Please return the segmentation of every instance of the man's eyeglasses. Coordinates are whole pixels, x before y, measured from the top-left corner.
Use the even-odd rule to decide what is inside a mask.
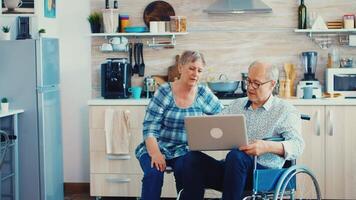
[[[272,81],[272,80],[267,81],[262,83],[257,83],[259,82],[251,81],[248,77],[246,80],[247,87],[250,86],[254,89],[258,89],[260,86]]]

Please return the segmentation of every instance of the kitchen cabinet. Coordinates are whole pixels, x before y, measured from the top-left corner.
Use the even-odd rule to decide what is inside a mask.
[[[111,196],[114,197],[139,197],[141,194],[141,182],[143,175],[143,173],[138,160],[136,159],[134,151],[138,144],[142,142],[142,125],[146,109],[146,105],[137,105],[133,106],[90,106],[89,113],[90,155],[90,195],[98,198]],[[104,128],[105,124],[105,110],[109,108],[124,111],[130,111],[131,130],[130,145],[130,153],[126,155],[110,155],[106,154],[105,134]],[[173,173],[166,173],[164,179],[164,184],[162,190],[162,197],[176,197],[175,179],[174,178]],[[218,159],[224,158],[227,152],[223,151],[216,151],[212,152],[204,152]],[[206,193],[206,197],[218,197],[222,194],[213,190],[208,190]]]
[[[356,116],[356,106],[297,106],[298,110],[302,113],[308,114],[312,117],[311,121],[307,121],[303,122],[302,131],[303,137],[306,143],[306,147],[302,156],[298,159],[297,163],[306,165],[311,169],[316,176],[322,192],[322,198],[331,199],[356,199],[356,192],[354,189],[356,186],[356,174],[354,168],[356,164],[356,149],[353,147],[356,142],[356,136],[355,132],[356,128],[356,124],[354,120]]]

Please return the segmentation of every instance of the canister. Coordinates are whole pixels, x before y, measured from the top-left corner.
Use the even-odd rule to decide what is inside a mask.
[[[346,16],[345,14],[343,18],[344,24],[344,28],[347,29],[353,29],[354,27],[355,20],[355,16],[352,14],[346,14]]]
[[[120,32],[125,32],[125,27],[129,26],[129,16],[127,15],[120,15]]]

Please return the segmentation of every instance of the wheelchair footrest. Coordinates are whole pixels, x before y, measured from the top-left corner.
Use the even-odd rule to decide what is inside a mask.
[[[283,169],[259,169],[255,171],[254,176],[253,187],[255,191],[260,192],[269,192],[274,191],[276,185],[278,181],[281,176],[287,169],[281,168]],[[295,188],[295,181],[291,181],[291,185],[290,183],[286,188],[287,189],[291,189]]]

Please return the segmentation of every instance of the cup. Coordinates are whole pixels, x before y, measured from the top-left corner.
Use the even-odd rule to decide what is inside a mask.
[[[312,99],[313,97],[313,87],[304,87],[303,90],[303,99]]]
[[[164,33],[166,31],[165,28],[165,22],[163,21],[159,21],[158,24],[158,32],[160,33]]]
[[[150,21],[150,32],[153,33],[158,33],[159,29],[158,31],[158,22],[156,21]]]
[[[102,50],[100,51],[113,51],[113,48],[111,44],[107,43],[104,43],[102,44],[100,49]]]
[[[22,5],[22,1],[20,0],[5,0],[4,3],[6,8],[8,8],[8,10],[14,10],[16,8],[20,7]]]
[[[134,86],[128,89],[128,91],[132,93],[132,97],[135,99],[140,99],[142,90],[142,87],[138,86]]]
[[[121,44],[121,38],[119,37],[114,37],[110,39],[109,42],[110,43],[114,45],[115,44]]]

